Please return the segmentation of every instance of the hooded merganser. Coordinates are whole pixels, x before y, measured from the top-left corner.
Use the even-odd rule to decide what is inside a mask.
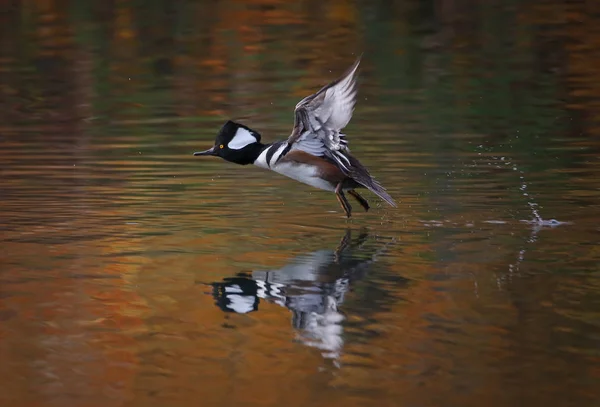
[[[371,240],[366,229],[362,229],[359,236],[353,236],[351,230],[347,230],[336,249],[324,249],[302,254],[289,261],[282,268],[238,273],[238,274],[210,284],[215,305],[225,312],[243,314],[258,312],[264,303],[273,303],[290,310],[292,326],[297,329],[298,339],[306,345],[320,348],[325,351],[324,356],[337,360],[343,348],[343,333],[345,316],[340,310],[351,287],[367,276],[376,262],[395,245],[396,239]],[[406,285],[409,280],[396,276],[395,287]],[[366,244],[370,241],[376,245]]]
[[[212,148],[205,151],[193,153],[197,156],[218,156],[228,161],[242,165],[253,164],[263,168],[272,170],[293,179],[320,189],[334,192],[347,217],[351,217],[352,208],[344,193],[346,191],[358,201],[366,212],[370,208],[367,200],[354,190],[364,186],[395,208],[396,204],[380,183],[373,179],[366,168],[354,157],[350,154],[346,137],[341,131],[351,119],[356,99],[356,74],[360,61],[359,57],[354,64],[338,79],[325,86],[316,93],[305,98],[296,105],[295,112],[294,126],[291,134],[287,140],[266,144],[261,144],[261,134],[241,124],[228,120],[221,129]]]

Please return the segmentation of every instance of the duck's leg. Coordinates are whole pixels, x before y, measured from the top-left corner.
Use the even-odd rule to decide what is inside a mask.
[[[336,263],[339,262],[339,259],[343,251],[348,247],[351,242],[351,229],[347,229],[345,234],[343,238],[341,239],[340,243],[336,249],[334,253],[334,259]]]
[[[345,195],[342,189],[343,182],[339,182],[335,190],[336,197],[344,210],[348,219],[349,218],[351,217],[352,208]]]
[[[354,190],[349,190],[348,193],[356,199],[364,209],[367,212],[370,208],[368,201],[364,198],[358,193]]]

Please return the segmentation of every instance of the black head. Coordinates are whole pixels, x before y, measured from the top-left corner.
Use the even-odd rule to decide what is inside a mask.
[[[215,304],[225,312],[246,313],[258,310],[260,299],[258,295],[258,286],[256,281],[248,277],[240,275],[238,276],[225,278],[223,282],[212,283],[213,289],[213,296],[215,300]]]
[[[264,147],[260,142],[261,138],[260,134],[249,128],[241,124],[231,121],[227,121],[223,126],[216,137],[215,144],[212,148],[201,152],[195,152],[193,156],[218,156],[228,161],[243,165],[251,164],[258,158]]]

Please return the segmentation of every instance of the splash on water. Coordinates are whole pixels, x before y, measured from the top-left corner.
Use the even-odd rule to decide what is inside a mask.
[[[521,220],[521,222],[541,227],[555,227],[563,225],[568,225],[572,223],[570,222],[559,221],[553,218],[548,220],[545,220],[540,217],[533,220]]]
[[[538,233],[545,227],[549,227],[554,228],[562,225],[571,224],[571,222],[564,222],[553,218],[549,219],[544,219],[540,213],[538,204],[528,188],[529,186],[525,178],[525,173],[514,161],[505,157],[491,156],[492,160],[497,162],[501,165],[496,165],[496,168],[502,168],[502,164],[512,169],[512,171],[518,172],[520,185],[519,190],[527,203],[532,215],[532,219],[528,220],[521,220],[520,222],[525,223],[532,226],[531,232],[528,238],[520,249],[514,262],[508,265],[508,273],[498,277],[497,280],[498,288],[502,288],[505,282],[512,279],[514,275],[519,273],[519,269],[525,258],[528,247],[537,241]],[[486,223],[498,223],[494,221],[489,221]]]
[[[487,165],[499,169],[507,167],[513,171],[518,172],[520,185],[519,190],[531,212],[532,218],[528,220],[521,220],[519,221],[533,226],[532,237],[529,242],[536,241],[536,236],[540,229],[544,227],[549,227],[553,228],[558,226],[571,224],[571,222],[560,221],[553,218],[544,220],[540,213],[539,206],[535,198],[529,190],[529,185],[525,178],[525,172],[511,159],[505,156],[501,156],[489,155]],[[458,226],[458,223],[447,220],[419,220],[425,227],[441,227],[449,222],[453,226]],[[503,220],[492,220],[484,220],[483,223],[492,224],[505,224],[510,223]],[[463,226],[470,227],[474,227],[474,222],[468,222]],[[473,160],[472,168],[478,166],[478,160]],[[484,150],[484,145],[478,145],[477,149]],[[484,159],[482,152],[478,152],[478,156]],[[518,256],[522,258],[524,251]]]
[[[493,156],[492,154],[491,159],[504,165],[505,166],[510,166],[512,170],[519,173],[520,186],[519,189],[522,195],[525,199],[532,214],[532,220],[522,220],[522,222],[539,226],[544,226],[555,227],[566,224],[570,222],[564,222],[554,219],[544,220],[539,211],[539,206],[534,197],[528,190],[529,186],[525,178],[525,172],[519,168],[515,162],[503,156]],[[496,165],[496,168],[502,168],[502,165]],[[481,144],[478,148],[484,148]]]

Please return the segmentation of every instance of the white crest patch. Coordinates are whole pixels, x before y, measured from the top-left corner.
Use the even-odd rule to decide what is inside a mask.
[[[242,314],[250,312],[254,310],[255,296],[244,296],[235,294],[237,295],[230,295],[227,297],[230,301],[228,308],[233,310],[237,313],[241,313]]]
[[[250,144],[257,142],[256,138],[251,132],[244,128],[240,127],[236,132],[236,133],[232,140],[228,143],[228,148],[235,150],[238,150],[243,148]]]

